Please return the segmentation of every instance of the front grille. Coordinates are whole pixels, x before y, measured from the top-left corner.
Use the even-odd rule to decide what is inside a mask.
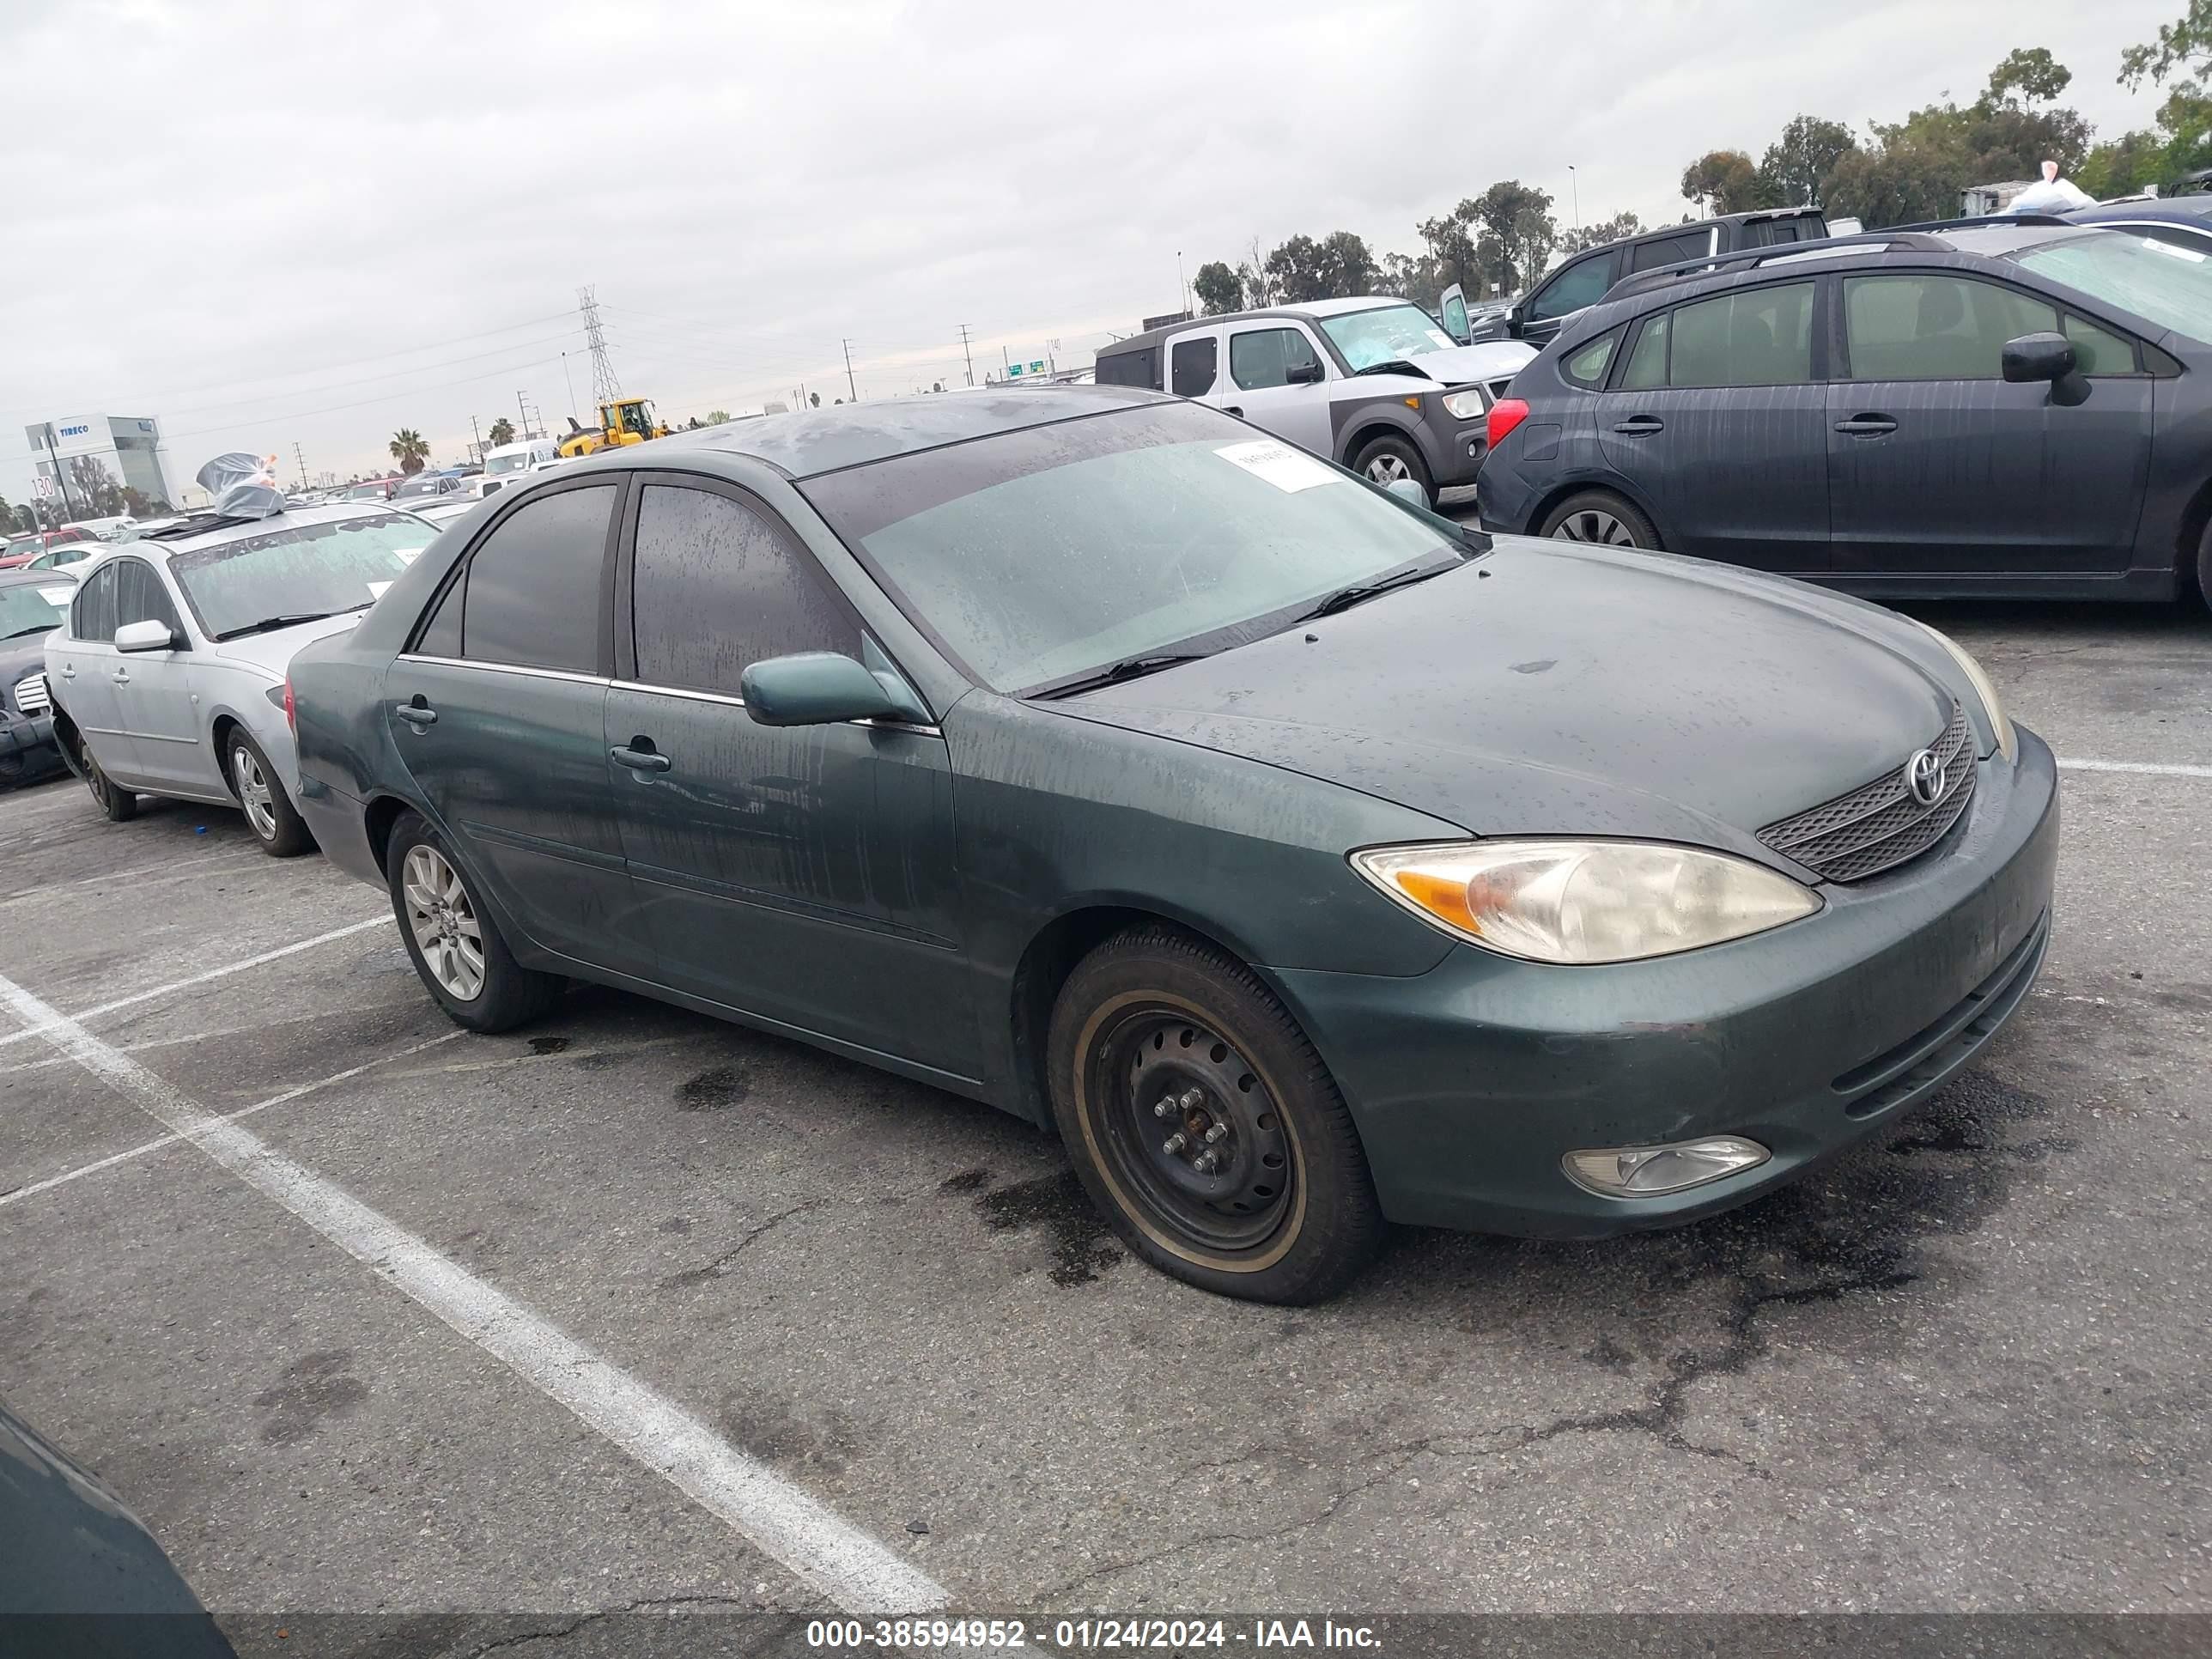
[[[1954,704],[1949,725],[1931,747],[1945,768],[1946,789],[1933,805],[1924,806],[1910,793],[1905,763],[1868,785],[1759,831],[1759,837],[1767,847],[1836,882],[1856,881],[1893,867],[1926,851],[1958,822],[1972,800],[1977,770],[1972,730],[1962,708]]]
[[[44,673],[35,672],[18,681],[15,689],[15,697],[19,711],[26,716],[45,714],[51,712],[51,698]]]

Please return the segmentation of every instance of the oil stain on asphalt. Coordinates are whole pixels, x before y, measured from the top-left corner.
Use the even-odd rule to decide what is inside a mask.
[[[1049,1234],[1054,1264],[1049,1275],[1054,1284],[1066,1288],[1094,1281],[1101,1272],[1119,1263],[1124,1257],[1071,1169],[980,1194],[975,1201],[988,1226],[995,1233],[1041,1229]]]
[[[368,1385],[350,1374],[354,1356],[351,1350],[338,1349],[307,1353],[286,1367],[278,1382],[256,1396],[254,1404],[264,1414],[260,1437],[270,1445],[291,1445],[311,1437],[329,1418],[343,1415],[357,1408],[368,1398]]]
[[[744,1067],[733,1065],[715,1067],[696,1074],[679,1085],[675,1093],[679,1109],[698,1112],[723,1110],[744,1102],[750,1095],[750,1080]]]

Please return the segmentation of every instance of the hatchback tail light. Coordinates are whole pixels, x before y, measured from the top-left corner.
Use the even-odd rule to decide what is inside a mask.
[[[288,677],[283,687],[283,710],[288,726],[296,737],[296,713],[293,687]]]
[[[1527,418],[1530,412],[1529,404],[1524,400],[1514,398],[1503,398],[1495,402],[1487,413],[1487,440],[1489,447],[1493,451],[1504,438]]]

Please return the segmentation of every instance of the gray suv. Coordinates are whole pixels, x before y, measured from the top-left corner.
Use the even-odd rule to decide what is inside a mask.
[[[1145,331],[1100,349],[1096,359],[1097,382],[1167,391],[1237,416],[1321,457],[1350,467],[1381,486],[1410,479],[1433,505],[1440,489],[1473,484],[1486,451],[1487,410],[1514,374],[1534,358],[1534,349],[1512,341],[1468,346],[1455,343],[1427,311],[1395,296],[1365,296],[1328,300],[1187,320]]]

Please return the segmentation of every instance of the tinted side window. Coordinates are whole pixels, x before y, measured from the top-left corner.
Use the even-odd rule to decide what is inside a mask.
[[[456,659],[462,657],[462,620],[466,583],[465,578],[453,581],[431,618],[422,630],[413,649],[424,655]]]
[[[1531,298],[1528,315],[1530,320],[1546,320],[1564,316],[1596,302],[1611,285],[1619,255],[1610,252],[1565,267]]]
[[[111,564],[94,570],[75,602],[71,633],[76,638],[90,641],[110,641],[115,631],[115,567]]]
[[[181,622],[157,573],[141,559],[125,559],[115,563],[115,623],[118,628],[137,621],[159,621],[174,632],[181,632]]]
[[[1158,345],[1146,349],[1099,356],[1095,360],[1094,378],[1097,384],[1138,386],[1158,390]]]
[[[1711,250],[1713,239],[1709,227],[1637,245],[1631,251],[1631,271],[1640,271],[1677,262],[1706,257]]]
[[[1665,386],[1668,377],[1669,313],[1662,313],[1647,319],[1625,368],[1620,385],[1621,390],[1641,390]]]
[[[1733,292],[1677,308],[1671,314],[1668,384],[1676,386],[1730,387],[1808,383],[1812,380],[1810,333],[1815,286],[1807,283]]]
[[[618,490],[612,484],[564,491],[531,501],[502,521],[471,554],[464,604],[462,655],[475,659],[596,674],[599,666],[599,613],[608,524]]]
[[[1579,348],[1562,362],[1560,373],[1571,382],[1586,387],[1594,387],[1601,384],[1624,330],[1616,327]]]
[[[1176,342],[1172,345],[1170,362],[1173,393],[1181,397],[1201,396],[1212,388],[1217,375],[1217,341],[1213,336],[1206,337]]]
[[[1462,295],[1454,295],[1444,299],[1442,304],[1443,319],[1448,331],[1456,337],[1465,338],[1471,328],[1468,309]]]
[[[632,581],[636,676],[641,682],[738,695],[743,670],[756,660],[799,652],[826,651],[860,655],[860,629],[810,568],[811,562],[769,518],[735,499],[700,489],[655,485],[644,489],[637,521]]]
[[[1231,335],[1230,342],[1231,376],[1238,388],[1249,390],[1288,385],[1287,370],[1292,366],[1311,365],[1317,362],[1312,345],[1302,331],[1293,327],[1245,331]]]
[[[2070,313],[2063,320],[2063,332],[2075,349],[2077,371],[2086,375],[2127,375],[2137,372],[2133,342]]]
[[[1844,289],[1851,375],[1856,380],[1901,380],[2001,378],[2002,347],[2007,340],[2028,333],[2057,329],[2056,308],[1994,283],[1943,275],[1899,275],[1849,278]]]

